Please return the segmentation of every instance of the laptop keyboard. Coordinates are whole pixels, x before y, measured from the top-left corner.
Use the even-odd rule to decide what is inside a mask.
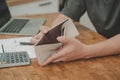
[[[19,33],[20,31],[29,20],[30,19],[15,19],[0,32],[2,32],[15,33]]]

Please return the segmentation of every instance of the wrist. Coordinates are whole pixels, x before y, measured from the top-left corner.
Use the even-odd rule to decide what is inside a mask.
[[[89,45],[87,46],[87,50],[85,58],[87,59],[95,57],[99,57],[109,55],[110,52],[108,50],[106,46],[106,45],[100,43],[96,43],[96,44]]]
[[[86,47],[85,52],[84,58],[87,59],[91,58],[96,57],[97,49],[98,48],[93,45],[86,45],[85,49]]]

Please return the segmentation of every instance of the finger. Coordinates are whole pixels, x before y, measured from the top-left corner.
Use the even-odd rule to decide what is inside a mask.
[[[48,64],[53,61],[62,57],[64,57],[64,53],[66,53],[66,51],[67,50],[63,49],[62,50],[57,53],[56,53],[47,59],[42,65],[43,66],[47,65]]]
[[[41,36],[38,34],[36,35],[31,38],[31,42],[34,43],[35,43],[39,40],[37,39]]]
[[[63,61],[65,60],[61,57],[62,58],[59,58],[55,60],[51,61],[54,63],[62,61]]]
[[[37,41],[38,42],[39,39],[41,39],[39,38],[43,36],[43,33],[39,32],[41,33],[39,33],[33,37],[32,36],[31,41],[34,45]]]
[[[31,43],[36,44],[37,41],[38,43],[38,40],[34,38],[32,38],[31,41]]]
[[[52,61],[54,63],[62,61],[66,62],[71,61],[78,59],[80,58],[72,57],[73,58],[69,57],[63,57],[65,58],[61,57],[57,59]]]
[[[44,34],[40,32],[39,34],[38,32],[38,34],[33,37],[37,39],[38,39]]]
[[[73,42],[71,41],[73,40],[69,38],[64,36],[59,36],[61,37],[57,37],[57,40],[62,43],[65,44]]]
[[[34,39],[38,39],[40,37],[40,33],[37,34],[33,36]]]
[[[41,25],[40,30],[43,34],[45,34],[49,31],[49,27],[43,26],[42,27]]]
[[[57,56],[53,55],[47,59],[42,65],[43,66],[44,66],[50,63],[55,59],[61,57],[61,55],[55,55]]]

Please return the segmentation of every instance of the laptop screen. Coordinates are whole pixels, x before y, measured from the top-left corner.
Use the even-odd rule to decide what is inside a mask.
[[[7,21],[8,23],[8,21],[11,17],[8,7],[6,3],[6,0],[0,0],[0,29]]]

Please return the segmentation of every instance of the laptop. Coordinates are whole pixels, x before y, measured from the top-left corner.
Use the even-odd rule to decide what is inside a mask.
[[[6,0],[0,0],[0,34],[8,34],[23,35],[35,35],[39,30],[40,26],[44,24],[45,20],[44,18],[31,18],[33,19],[27,18],[13,18],[11,15],[7,5]]]

